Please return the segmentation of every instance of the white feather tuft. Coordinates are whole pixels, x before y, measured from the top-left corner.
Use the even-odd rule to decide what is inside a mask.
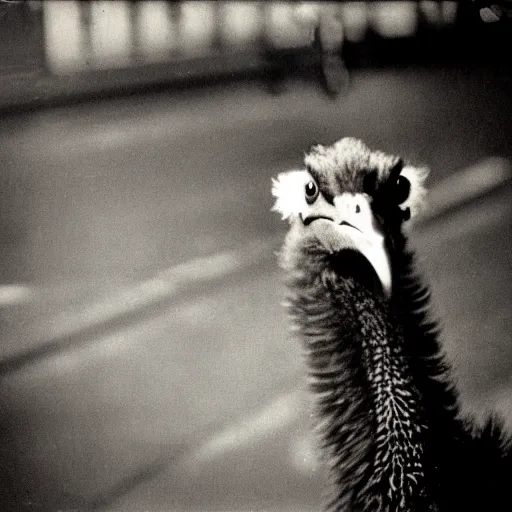
[[[426,202],[427,191],[424,185],[430,169],[421,167],[421,168],[409,166],[405,166],[402,170],[400,174],[409,180],[410,184],[410,193],[408,198],[401,206],[410,208],[411,218],[414,218],[418,213],[422,211],[425,206]]]
[[[283,219],[290,219],[304,210],[307,206],[305,199],[304,188],[306,184],[311,178],[306,170],[293,170],[286,172],[280,173],[277,177],[272,179],[272,194],[277,200],[271,209],[281,214]]]

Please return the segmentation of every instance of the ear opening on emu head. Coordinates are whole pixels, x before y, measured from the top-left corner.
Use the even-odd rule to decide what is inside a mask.
[[[384,295],[384,290],[380,278],[372,265],[362,253],[353,249],[344,249],[332,255],[332,266],[338,275],[344,278],[351,278],[357,283],[363,286],[371,292],[378,295]]]

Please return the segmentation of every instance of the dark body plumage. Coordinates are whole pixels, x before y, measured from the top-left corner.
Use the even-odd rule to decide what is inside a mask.
[[[441,512],[510,510],[508,482],[512,482],[512,456],[510,439],[506,439],[496,421],[490,419],[485,428],[477,430],[469,420],[461,419],[456,391],[450,377],[450,369],[441,351],[436,325],[428,317],[429,292],[420,282],[413,269],[413,258],[402,230],[404,211],[395,204],[386,202],[384,194],[389,192],[390,181],[403,165],[399,159],[376,153],[372,154],[379,166],[373,165],[366,146],[357,146],[355,150],[367,152],[358,160],[355,172],[362,187],[366,176],[376,175],[372,205],[373,213],[385,231],[385,241],[391,264],[392,292],[388,298],[361,276],[373,273],[365,258],[351,251],[327,251],[319,240],[293,228],[288,233],[281,255],[281,263],[288,275],[288,308],[305,347],[311,380],[311,388],[317,399],[317,415],[326,462],[330,468],[333,494],[328,506],[335,511]],[[347,184],[347,167],[341,155],[336,167],[339,178],[325,176],[322,181],[335,181],[340,188]]]

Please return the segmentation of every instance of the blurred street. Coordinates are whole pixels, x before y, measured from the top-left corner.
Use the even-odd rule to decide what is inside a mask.
[[[345,135],[360,137],[373,147],[407,156],[432,168],[430,180],[434,200],[446,201],[446,179],[471,166],[484,169],[482,182],[512,159],[510,141],[512,96],[500,77],[479,69],[449,70],[355,71],[349,94],[334,100],[322,96],[315,85],[291,81],[282,95],[268,95],[259,84],[248,82],[201,89],[123,97],[6,116],[0,120],[0,207],[2,322],[0,406],[2,410],[0,496],[1,510],[319,510],[323,475],[314,455],[300,346],[290,337],[281,303],[282,290],[275,254],[287,226],[271,211],[270,178],[278,172],[301,165],[302,154],[313,142],[330,143]],[[510,178],[498,187],[418,226],[413,238],[428,280],[433,283],[435,310],[442,319],[447,352],[455,365],[466,409],[479,415],[488,408],[502,411],[512,427],[511,268],[512,255]],[[481,167],[488,157],[501,157]]]

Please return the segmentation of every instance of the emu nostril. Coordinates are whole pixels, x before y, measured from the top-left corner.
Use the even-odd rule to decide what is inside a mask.
[[[356,213],[360,213],[361,210],[359,205],[357,203],[356,208]]]

